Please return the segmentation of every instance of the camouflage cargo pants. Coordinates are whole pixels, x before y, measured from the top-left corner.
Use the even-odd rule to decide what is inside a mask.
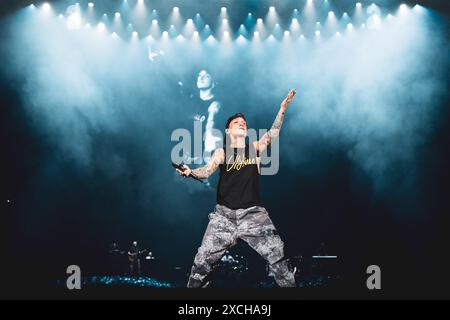
[[[260,206],[256,206],[245,209],[232,210],[222,205],[217,204],[213,213],[209,213],[209,222],[201,244],[195,257],[187,287],[202,287],[208,274],[211,272],[214,265],[223,255],[225,251],[236,243],[238,239],[244,240],[269,263],[269,268],[279,286],[284,287],[295,287],[294,273],[289,270],[288,261],[284,259],[284,244],[280,237],[276,234],[276,230],[265,208]]]

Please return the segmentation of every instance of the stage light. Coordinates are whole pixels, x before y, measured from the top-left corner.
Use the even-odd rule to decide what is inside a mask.
[[[228,31],[224,31],[223,35],[227,37],[229,36],[229,32]]]
[[[270,6],[269,9],[270,12],[275,12],[275,7],[274,6]]]
[[[318,20],[316,23],[316,26],[320,26],[320,22]]]
[[[222,23],[228,23],[228,20],[226,19],[222,19]]]
[[[348,17],[348,16],[347,12],[344,12],[343,15],[343,17]]]
[[[284,30],[284,36],[289,36],[290,34],[290,32],[286,30],[285,32]]]
[[[192,24],[193,22],[194,21],[190,18],[188,19],[187,20],[187,24]]]
[[[298,33],[297,33],[300,29],[300,25],[297,18],[293,18],[291,22],[290,29],[290,30],[294,36],[294,34],[298,35]]]
[[[301,39],[304,39],[304,35],[302,33],[300,36]]]
[[[105,24],[101,22],[98,24],[98,29],[101,33],[102,32],[105,30]]]
[[[258,25],[259,24],[263,23],[263,19],[262,18],[258,18],[257,21]]]
[[[339,31],[337,33],[336,31],[336,36],[340,36],[341,35]]]
[[[318,30],[316,30],[315,33],[316,36],[320,36],[320,31]]]
[[[328,14],[329,17],[334,17],[334,12],[333,11],[329,11]]]
[[[88,3],[88,7],[93,8],[94,7],[94,3],[90,2]]]
[[[353,16],[352,20],[356,23],[361,23],[364,18],[364,12],[362,8],[362,4],[359,2],[357,2],[355,6],[356,6]]]
[[[387,17],[389,19],[393,18],[392,14],[388,14]]]
[[[400,7],[401,10],[406,10],[407,8],[406,4],[401,4]]]
[[[157,25],[158,24],[158,20],[157,19],[153,19],[152,22],[153,25]]]
[[[307,3],[311,5],[313,2],[313,0],[307,0]]]
[[[377,14],[373,14],[372,17],[371,15],[367,21],[367,25],[369,29],[372,29],[377,30],[381,28],[381,20],[379,15]]]
[[[45,11],[49,11],[51,8],[49,3],[45,3],[42,5],[42,9]]]
[[[248,13],[248,16],[252,16],[252,14],[250,13]]]
[[[168,31],[170,37],[172,37],[172,38],[180,34],[177,30],[177,28],[172,24],[167,31]]]
[[[144,0],[138,0],[138,4],[142,5],[143,3],[144,5]]]
[[[255,31],[254,34],[255,37],[258,37],[259,36],[259,32],[257,31]]]
[[[242,34],[238,36],[236,40],[236,41],[238,44],[242,44],[245,43],[246,39]]]
[[[179,8],[177,7],[173,7],[173,12],[178,13],[179,12]]]
[[[353,25],[350,23],[347,24],[347,29],[353,29]]]
[[[58,15],[59,18],[63,18],[63,15],[61,14]]]
[[[138,35],[139,34],[135,31],[133,31],[132,34],[133,37],[137,37]]]
[[[168,32],[167,31],[163,31],[162,34],[162,36],[167,37],[168,36]]]
[[[76,6],[74,10],[72,5],[67,11],[67,13],[69,13],[66,24],[68,29],[71,30],[79,29],[80,28],[82,23],[81,18],[79,7],[78,9]]]
[[[360,26],[363,28],[367,27],[366,26],[364,23]]]
[[[225,7],[221,7],[221,12],[223,12],[223,13],[227,11],[227,8]]]
[[[194,31],[193,34],[194,37],[198,37],[199,36],[199,32],[198,31]]]
[[[107,17],[107,14],[105,13],[102,15],[105,17]]]
[[[418,11],[422,11],[423,7],[421,5],[417,4],[415,4],[413,8],[413,10]]]
[[[116,12],[115,15],[116,18],[120,18],[120,13],[118,12]]]

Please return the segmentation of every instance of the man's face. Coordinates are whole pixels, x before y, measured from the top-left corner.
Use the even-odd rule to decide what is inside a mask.
[[[204,70],[201,70],[198,75],[197,80],[197,87],[200,89],[208,89],[212,87],[213,83],[212,77]]]
[[[228,129],[230,135],[234,137],[245,137],[247,133],[247,126],[246,122],[243,117],[239,117],[234,119],[230,122]]]

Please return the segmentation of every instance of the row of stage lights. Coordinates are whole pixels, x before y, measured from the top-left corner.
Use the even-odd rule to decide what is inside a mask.
[[[291,30],[282,30],[279,23],[275,23],[273,27],[273,34],[266,34],[264,27],[264,22],[262,18],[257,18],[253,33],[249,33],[243,24],[241,24],[236,34],[232,35],[228,23],[226,6],[221,8],[222,24],[226,28],[219,33],[219,37],[223,40],[230,40],[234,35],[238,39],[259,39],[265,36],[267,39],[286,38],[296,38],[305,39],[304,33],[297,32],[300,28],[299,18],[295,17],[291,19]],[[170,25],[169,29],[161,32],[153,30],[153,36],[151,32],[143,37],[151,39],[158,37],[165,39],[173,38],[182,39],[190,37],[195,40],[203,38],[208,40],[215,39],[208,24],[205,24],[200,32],[195,28],[193,19],[189,18],[184,26],[188,26],[191,32],[187,32],[186,37],[177,32],[174,24]],[[65,17],[62,13],[58,17],[62,19],[66,18],[69,29],[78,29],[82,27],[82,22],[79,3],[76,3],[73,10]],[[372,8],[372,12],[369,17],[368,25],[362,23],[358,26],[363,29],[367,27],[374,29],[379,29],[381,25],[380,11],[373,2],[368,8],[368,12]],[[132,38],[139,38],[140,34],[134,29],[130,22],[127,29]],[[317,21],[314,28],[313,33],[316,38],[321,36],[321,23]],[[107,28],[105,22],[99,22],[96,29],[101,32],[105,32]],[[155,17],[151,22],[152,29],[159,29],[159,21]],[[51,7],[49,3],[43,3],[41,9],[45,12],[51,11]],[[346,31],[351,31],[356,27],[350,22],[345,24]],[[402,4],[398,7],[400,12],[405,12],[408,8],[407,4]],[[268,15],[272,14],[276,14],[276,7],[270,6],[268,10]],[[328,19],[336,19],[334,11],[329,11],[327,15]],[[121,12],[115,12],[114,15],[116,21],[121,19]],[[329,35],[341,36],[341,32],[335,30],[332,34],[327,30]],[[173,7],[172,12],[178,15],[180,11],[179,7]],[[94,2],[90,2],[86,5],[92,10],[95,6]],[[362,4],[358,2],[354,5],[357,9],[362,10]],[[345,11],[341,17],[346,20],[350,17]],[[299,10],[294,8],[293,14],[298,16]],[[91,28],[91,24],[85,23],[84,28]],[[114,31],[110,35],[117,37],[119,34]],[[392,19],[394,15],[388,14],[386,19]],[[138,0],[137,4],[144,4],[144,0]],[[308,0],[306,4],[312,4],[314,0]],[[196,13],[195,18],[200,18],[200,14]],[[252,13],[248,13],[249,18],[253,17]],[[105,12],[102,17],[108,17]],[[34,3],[29,6],[35,8]],[[421,7],[417,5],[413,9]],[[153,9],[153,13],[156,13],[156,9]],[[125,4],[128,1],[124,0]]]

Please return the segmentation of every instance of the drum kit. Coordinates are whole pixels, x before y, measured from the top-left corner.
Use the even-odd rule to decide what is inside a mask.
[[[248,265],[246,261],[243,256],[237,254],[233,256],[231,254],[227,253],[226,253],[219,262],[217,266],[217,268],[221,269],[223,272],[231,274],[240,274],[248,272]]]
[[[231,255],[228,251],[216,264],[213,271],[209,277],[213,284],[218,287],[236,287],[242,284],[248,276],[249,268],[247,262],[242,255],[237,255],[239,254]]]

